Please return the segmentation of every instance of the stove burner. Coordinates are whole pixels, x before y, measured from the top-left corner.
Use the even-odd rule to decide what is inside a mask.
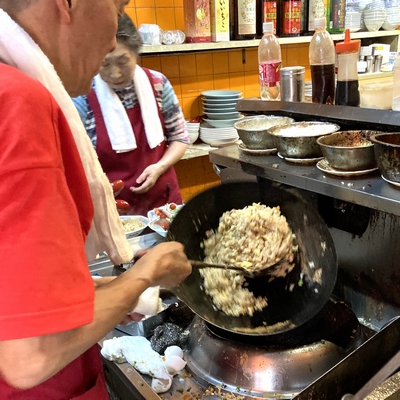
[[[261,397],[291,399],[345,357],[365,340],[361,326],[350,308],[343,302],[330,299],[320,313],[304,325],[282,334],[269,336],[247,336],[226,331],[207,323],[199,317],[195,317],[189,329],[190,333],[186,352],[187,368],[202,386],[215,385],[222,385],[225,390],[250,398]]]
[[[306,345],[322,340],[327,340],[344,349],[352,342],[359,326],[358,319],[350,308],[343,302],[331,298],[319,313],[309,321],[302,325],[284,333],[266,336],[248,336],[224,330],[206,322],[207,327],[211,332],[220,337],[248,344],[267,346],[282,346],[286,348],[301,346]]]

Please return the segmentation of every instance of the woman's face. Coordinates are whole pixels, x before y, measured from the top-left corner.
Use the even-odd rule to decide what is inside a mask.
[[[137,57],[128,47],[117,41],[116,49],[107,55],[100,68],[99,72],[102,79],[113,89],[121,89],[131,84],[137,63]]]

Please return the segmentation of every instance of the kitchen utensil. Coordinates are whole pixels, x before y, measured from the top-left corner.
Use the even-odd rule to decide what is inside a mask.
[[[246,117],[234,124],[234,128],[236,128],[239,137],[248,149],[270,149],[276,147],[274,136],[270,135],[268,131],[271,128],[275,126],[282,125],[294,122],[292,118],[287,117],[259,115],[257,116],[252,116]]]
[[[244,275],[251,278],[254,278],[262,276],[269,275],[272,269],[280,265],[285,262],[281,260],[277,262],[266,266],[262,269],[252,271],[240,266],[234,265],[213,264],[198,260],[189,260],[192,266],[192,267],[201,269],[204,268],[214,268],[226,270],[233,270],[241,272]]]
[[[353,131],[341,131],[324,136],[317,139],[317,143],[321,146],[322,153],[331,167],[340,170],[348,171],[367,170],[376,167],[376,163],[374,153],[374,144],[368,138],[374,133],[379,133],[375,131],[351,130]]]
[[[370,139],[374,144],[374,148],[375,156],[382,178],[393,184],[400,184],[400,132],[394,133],[381,133],[372,135]]]
[[[299,158],[303,159],[310,158],[322,157],[322,152],[320,147],[317,142],[317,138],[337,131],[341,128],[336,124],[316,121],[303,122],[295,122],[290,124],[273,127],[268,132],[276,138],[275,142],[279,152],[284,157],[295,158]]]
[[[299,261],[294,269],[284,278],[277,278],[270,282],[268,277],[261,277],[251,280],[250,289],[257,295],[268,296],[268,306],[251,316],[231,317],[214,308],[211,298],[201,289],[203,281],[198,269],[194,268],[192,274],[174,289],[174,293],[205,321],[220,328],[245,335],[273,335],[288,331],[303,324],[317,314],[329,299],[335,284],[337,273],[337,260],[334,243],[327,227],[314,207],[286,189],[271,187],[267,188],[255,182],[230,182],[207,190],[192,198],[182,209],[172,222],[167,235],[167,241],[176,240],[184,244],[186,254],[190,260],[204,260],[204,251],[201,245],[207,236],[207,231],[216,229],[223,213],[234,208],[242,208],[256,202],[272,207],[279,206],[294,234],[299,248]],[[293,285],[293,291],[289,290]]]

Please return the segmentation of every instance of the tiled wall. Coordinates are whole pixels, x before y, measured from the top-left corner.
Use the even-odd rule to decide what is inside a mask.
[[[160,56],[145,55],[141,56],[141,65],[153,69],[163,72],[171,82],[179,99],[186,118],[188,119],[201,114],[200,93],[205,90],[218,89],[231,89],[243,91],[243,97],[254,97],[259,95],[258,76],[257,48],[246,48],[248,49],[223,50],[204,52],[158,55]],[[143,23],[158,24],[163,30],[176,29],[184,30],[183,0],[131,0],[126,10],[138,27]],[[306,80],[309,73],[308,68],[308,43],[289,45],[282,46],[282,62],[283,66],[301,65],[306,66]]]
[[[186,119],[194,117],[202,114],[200,93],[205,90],[220,89],[230,89],[242,91],[244,97],[255,97],[259,96],[258,75],[257,48],[242,49],[159,55],[142,55],[140,62],[142,66],[163,72],[171,82],[179,100]],[[178,29],[184,31],[183,0],[131,0],[126,10],[138,28],[143,23],[159,25],[163,30],[169,30]],[[187,201],[199,192],[220,183],[219,178],[214,172],[207,156],[186,160],[182,160],[175,165],[183,199]],[[282,66],[302,65],[306,67],[306,80],[309,75],[308,64],[308,43],[303,44],[289,45],[282,46]]]

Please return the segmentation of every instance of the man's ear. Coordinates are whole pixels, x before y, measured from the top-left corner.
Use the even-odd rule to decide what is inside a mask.
[[[71,17],[72,1],[75,1],[73,0],[55,0],[55,3],[59,11],[61,17],[61,21],[64,23],[69,24],[71,21]]]

